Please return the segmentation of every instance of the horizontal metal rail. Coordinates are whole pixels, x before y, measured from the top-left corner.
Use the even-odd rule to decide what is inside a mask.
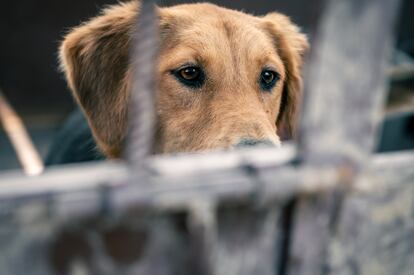
[[[246,162],[244,158],[247,153],[239,155],[240,161],[232,167],[194,170],[187,174],[171,175],[168,170],[164,171],[161,167],[172,165],[189,160],[194,161],[192,156],[171,157],[170,159],[153,159],[148,165],[156,172],[151,176],[147,175],[141,179],[145,185],[137,185],[128,183],[129,171],[123,163],[104,163],[52,169],[41,176],[33,178],[23,178],[18,174],[3,174],[0,186],[0,199],[3,203],[13,201],[20,204],[34,200],[50,200],[54,202],[51,206],[56,207],[59,203],[59,209],[65,209],[65,217],[70,218],[69,213],[90,215],[101,211],[102,201],[110,199],[107,203],[113,206],[113,211],[119,211],[128,207],[168,211],[187,208],[194,201],[207,198],[223,201],[244,200],[255,194],[258,201],[288,200],[299,194],[317,194],[332,189],[339,182],[346,182],[347,171],[332,168],[316,169],[309,167],[255,166]],[[371,192],[385,187],[390,179],[382,179],[374,178],[377,172],[406,170],[413,177],[412,163],[414,163],[414,151],[404,153],[379,155],[374,158],[370,168],[348,191],[353,192]],[[231,154],[222,153],[215,156],[206,156],[203,162],[211,158],[221,157],[221,159],[234,158],[238,153]],[[254,155],[258,151],[250,151]]]

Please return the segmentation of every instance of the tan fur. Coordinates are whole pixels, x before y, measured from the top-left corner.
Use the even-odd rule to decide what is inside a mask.
[[[156,141],[157,153],[188,152],[230,148],[245,138],[271,141],[276,144],[280,143],[277,130],[293,134],[301,90],[301,72],[302,57],[308,46],[306,38],[286,16],[276,13],[261,17],[256,17],[240,12],[221,8],[211,4],[189,4],[158,9],[160,21],[161,45],[157,76],[159,81],[157,99],[158,133]],[[99,16],[71,31],[62,44],[60,55],[62,68],[75,97],[84,110],[99,146],[110,157],[119,157],[125,135],[130,84],[128,56],[134,21],[139,11],[139,1],[109,7]],[[170,72],[186,63],[195,63],[203,67],[207,75],[205,86],[197,90],[192,90],[180,84]],[[259,82],[260,73],[266,65],[280,73],[281,79],[270,94],[260,91]]]

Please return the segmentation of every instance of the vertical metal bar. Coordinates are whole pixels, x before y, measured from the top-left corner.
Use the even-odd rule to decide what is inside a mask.
[[[300,148],[299,153],[303,165],[314,167],[328,166],[345,168],[344,183],[351,183],[357,173],[364,169],[374,147],[377,128],[387,89],[386,74],[387,63],[391,48],[394,27],[400,0],[330,0],[313,47],[313,54],[307,72],[307,86],[303,117],[302,118]],[[344,194],[340,189],[333,192],[302,198],[298,202],[294,222],[288,267],[288,274],[293,275],[307,274],[312,275],[329,274],[328,257],[329,242],[335,231],[337,220],[340,213]]]
[[[153,143],[155,128],[155,93],[156,89],[155,80],[156,65],[158,50],[158,23],[155,8],[155,1],[151,0],[142,1],[137,21],[131,49],[131,61],[133,73],[130,110],[129,117],[129,129],[125,153],[129,164],[135,168],[140,167],[147,156],[152,153]]]
[[[332,0],[328,2],[327,9],[312,47],[313,53],[307,70],[304,109],[300,130],[300,154],[305,163],[318,165],[336,162],[348,161],[356,166],[363,166],[374,148],[379,120],[384,103],[387,89],[386,74],[387,65],[391,51],[392,35],[400,0],[352,0],[348,1]]]
[[[217,232],[217,222],[216,211],[217,211],[215,203],[208,201],[196,201],[190,206],[189,213],[189,226],[192,244],[195,255],[193,255],[193,259],[197,274],[204,275],[212,275],[216,274],[215,269],[214,252],[215,254],[218,239]]]

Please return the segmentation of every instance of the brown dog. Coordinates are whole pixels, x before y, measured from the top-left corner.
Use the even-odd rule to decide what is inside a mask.
[[[157,153],[192,152],[213,149],[225,149],[233,147],[260,143],[281,144],[277,133],[283,130],[293,134],[301,87],[301,68],[303,55],[308,47],[307,39],[286,16],[276,13],[258,17],[208,4],[190,4],[157,9],[160,21],[161,45],[157,76],[158,82],[157,114],[159,127],[156,142]],[[126,132],[127,111],[130,86],[129,49],[135,21],[141,7],[138,0],[108,8],[99,16],[71,31],[62,44],[60,55],[62,68],[66,75],[70,88],[87,117],[91,128],[101,150],[109,157],[119,157]]]

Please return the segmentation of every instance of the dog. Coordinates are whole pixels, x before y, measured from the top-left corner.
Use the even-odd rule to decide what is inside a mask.
[[[301,70],[304,56],[309,46],[306,36],[287,16],[279,13],[271,13],[260,17],[206,3],[196,3],[157,8],[159,22],[160,48],[156,74],[157,84],[156,102],[157,130],[154,154],[166,154],[184,152],[199,152],[265,144],[280,146],[281,140],[294,135],[302,85]],[[120,158],[127,130],[128,109],[132,75],[129,56],[134,26],[140,11],[140,1],[132,1],[108,7],[100,15],[73,29],[66,35],[60,48],[60,66],[65,75],[73,95],[86,117],[100,151],[108,158]]]

